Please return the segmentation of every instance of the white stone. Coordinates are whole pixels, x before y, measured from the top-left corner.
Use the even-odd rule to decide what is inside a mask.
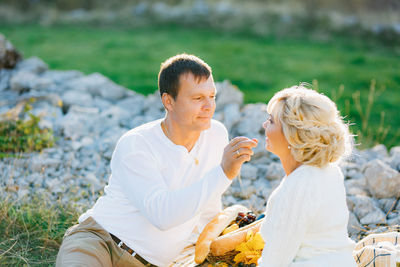
[[[229,131],[232,127],[233,125],[237,123],[240,119],[241,114],[240,113],[240,109],[239,104],[235,103],[230,103],[232,104],[227,104],[223,109],[222,114],[223,112],[223,123],[228,130]]]
[[[369,197],[365,196],[350,196],[346,198],[350,211],[354,212],[360,221],[361,224],[371,224],[386,223],[386,216],[384,212],[380,209],[375,201]]]
[[[99,190],[103,189],[104,185],[97,179],[95,174],[93,173],[87,173],[82,176],[84,177],[82,177],[85,182],[91,186],[91,190],[95,192],[99,191]]]
[[[98,124],[102,125],[103,128],[109,128],[113,127],[118,126],[124,122],[125,122],[131,119],[131,117],[129,113],[125,110],[119,107],[114,105],[100,113]]]
[[[229,104],[236,104],[240,107],[243,103],[243,98],[244,96],[242,92],[235,86],[231,84],[229,80],[224,80],[226,81],[215,83],[217,92],[216,99],[216,107],[219,111],[219,109],[224,109],[225,106]]]
[[[126,110],[127,113],[131,116],[135,116],[141,114],[144,108],[145,98],[143,95],[135,94],[136,95],[132,96],[122,99],[115,104],[122,109]]]
[[[71,80],[79,78],[85,76],[82,72],[74,70],[67,71],[51,70],[47,70],[41,74],[41,77],[46,78],[53,81],[54,84],[59,85],[63,85],[67,82]],[[61,88],[63,87],[58,87]]]
[[[144,111],[143,111],[147,117],[154,119],[156,119],[164,117],[165,111],[164,107],[161,100],[160,96],[158,92],[156,92],[153,94],[148,95],[144,102]]]
[[[368,192],[366,190],[366,180],[363,176],[363,178],[357,179],[349,179],[344,181],[344,183],[346,190],[347,195],[361,195],[368,196]]]
[[[252,136],[259,136],[265,132],[262,125],[266,119],[267,115],[266,109],[266,105],[261,103],[257,104],[249,104],[245,106],[242,110],[241,119],[235,128],[239,135]]]
[[[396,198],[386,198],[384,199],[378,199],[377,202],[378,202],[380,207],[386,214],[390,212],[391,211],[395,210],[396,200]]]
[[[38,57],[33,57],[26,59],[17,63],[16,68],[19,71],[25,71],[34,73],[39,74],[47,70],[48,69],[48,65]]]
[[[76,90],[67,90],[62,96],[63,104],[67,106],[76,105],[86,107],[92,107],[93,103],[93,97],[88,93]]]
[[[240,172],[241,176],[241,178],[245,179],[256,180],[257,178],[257,171],[258,171],[256,167],[248,163],[247,164],[243,164]]]
[[[111,102],[101,97],[97,96],[96,95],[93,99],[93,101],[92,105],[97,108],[101,111],[107,110],[108,109],[112,107],[114,105]]]
[[[256,213],[260,213],[264,211],[265,211],[266,202],[263,198],[257,197],[258,196],[254,194],[250,196],[249,201],[249,206],[246,206],[252,211]]]
[[[396,226],[394,225],[399,226],[400,224],[400,215],[398,216],[387,220],[387,224],[391,226]]]
[[[60,159],[48,158],[39,155],[36,156],[32,158],[31,166],[31,170],[34,172],[42,172],[44,169],[49,168],[57,168],[61,163]]]
[[[11,78],[13,71],[13,70],[2,68],[4,69],[0,69],[0,92],[5,90],[5,89],[9,88],[9,82]]]
[[[390,156],[392,156],[396,154],[400,154],[400,146],[394,146],[396,147],[392,147],[390,150]]]
[[[388,162],[390,166],[394,169],[398,171],[400,171],[400,146],[396,147],[393,147],[390,151],[390,158],[388,158]]]
[[[269,164],[266,173],[266,178],[269,180],[276,180],[281,179],[286,175],[282,165],[281,163],[279,163],[273,162]]]
[[[53,84],[51,80],[44,78],[42,78],[31,72],[21,71],[14,74],[10,80],[10,88],[15,91],[19,92],[23,92],[31,90],[41,90],[45,89],[49,87]]]
[[[348,230],[349,235],[352,235],[357,234],[363,229],[357,218],[353,212],[349,212],[349,219],[347,228]]]
[[[79,78],[75,79],[71,81],[67,84],[67,88],[84,92],[89,92],[93,96],[100,96],[106,99],[114,101],[120,99],[125,96],[125,92],[127,89],[123,87],[116,84],[106,77],[99,73],[95,73]]]
[[[64,136],[69,138],[73,140],[79,139],[79,137],[93,134],[92,130],[94,127],[94,123],[97,122],[97,118],[99,111],[97,108],[88,108],[77,106],[71,106],[66,116],[62,119],[61,124]]]
[[[364,171],[367,183],[367,188],[375,198],[389,198],[398,197],[400,190],[400,174],[389,166],[378,159],[376,159],[366,164]]]
[[[231,206],[237,203],[238,200],[231,195],[225,195],[222,197],[222,201],[224,208],[227,207]]]

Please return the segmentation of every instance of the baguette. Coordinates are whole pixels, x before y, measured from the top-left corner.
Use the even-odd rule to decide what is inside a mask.
[[[262,223],[265,219],[260,219],[244,227],[240,228],[225,235],[221,236],[217,238],[211,243],[210,249],[212,256],[219,256],[223,255],[227,252],[235,249],[237,245],[238,245],[246,240],[246,236],[248,231],[250,230],[254,233],[258,232]]]
[[[240,205],[234,205],[225,209],[221,212],[212,220],[205,226],[196,243],[195,250],[195,261],[198,265],[203,262],[207,256],[210,250],[210,246],[213,240],[219,236],[222,232],[237,216],[238,212],[246,212],[249,210],[245,207]]]

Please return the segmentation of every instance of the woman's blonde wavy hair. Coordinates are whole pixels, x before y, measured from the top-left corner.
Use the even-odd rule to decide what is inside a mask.
[[[305,87],[305,84],[284,89],[276,93],[269,102],[267,108],[267,112],[273,115],[275,119],[281,126],[285,137],[290,145],[291,152],[296,161],[308,165],[323,167],[330,163],[338,161],[342,156],[351,154],[352,144],[352,136],[349,134],[348,125],[344,123],[340,116],[335,103],[326,96]]]

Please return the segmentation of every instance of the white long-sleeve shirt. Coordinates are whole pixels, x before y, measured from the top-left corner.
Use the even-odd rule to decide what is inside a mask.
[[[357,265],[351,254],[355,244],[348,236],[347,227],[349,214],[346,202],[346,196],[342,172],[336,164],[331,164],[324,168],[303,165],[294,170],[290,175],[284,177],[280,184],[270,196],[267,204],[265,221],[261,227],[260,232],[266,244],[259,262],[260,267],[279,267],[283,266],[300,267],[352,267]]]
[[[111,174],[104,196],[100,197],[92,208],[79,218],[80,223],[90,215],[105,229],[119,238],[141,256],[151,263],[160,266],[166,266],[191,242],[195,242],[198,234],[209,220],[221,210],[221,196],[231,183],[224,173],[220,165],[224,148],[228,143],[228,134],[226,128],[219,122],[212,120],[210,128],[201,132],[200,136],[190,153],[185,147],[175,144],[164,135],[161,126],[161,120],[157,120],[138,127],[123,135],[118,142],[111,161]]]

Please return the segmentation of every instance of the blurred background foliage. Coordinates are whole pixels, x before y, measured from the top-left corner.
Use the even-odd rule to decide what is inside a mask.
[[[157,88],[157,76],[160,63],[168,57],[184,52],[198,55],[212,66],[216,82],[228,79],[245,93],[245,103],[266,102],[278,90],[302,82],[314,83],[314,88],[332,97],[358,137],[357,141],[363,147],[369,147],[377,143],[383,143],[389,147],[397,145],[400,135],[400,118],[397,114],[400,100],[400,2],[396,0],[282,0],[250,0],[246,1],[232,0],[170,0],[166,1],[114,0],[110,1],[90,0],[0,0],[0,30],[26,57],[39,56],[53,69],[76,69],[85,73],[100,72],[121,85],[144,94],[153,93]]]

